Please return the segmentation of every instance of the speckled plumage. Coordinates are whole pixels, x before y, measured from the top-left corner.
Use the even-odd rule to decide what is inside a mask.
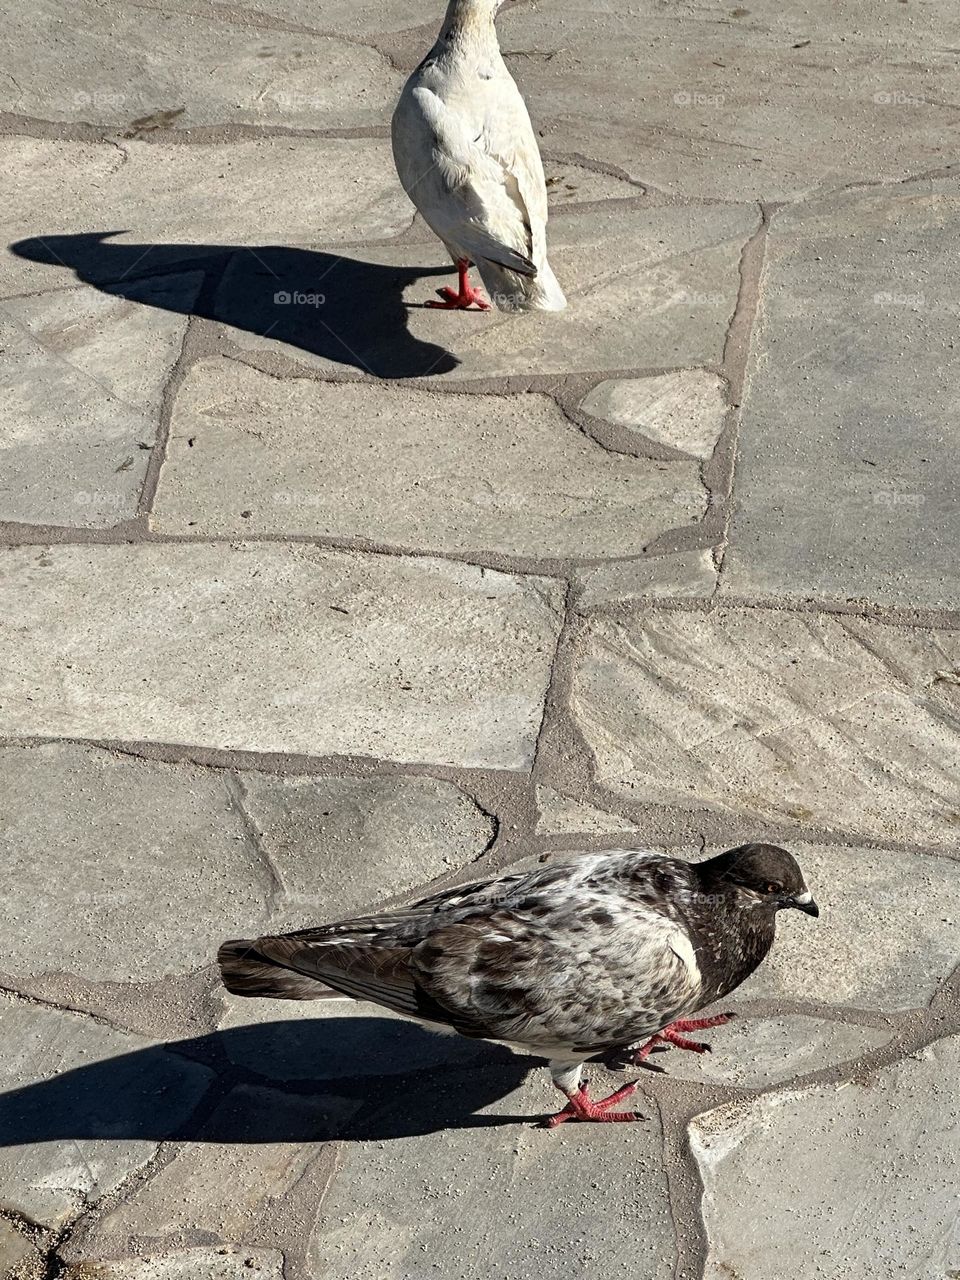
[[[328,987],[432,1023],[445,1024],[463,1035],[502,1041],[550,1059],[554,1078],[565,1091],[578,1084],[580,1063],[597,1054],[635,1044],[731,992],[759,965],[774,940],[776,909],[789,905],[817,913],[796,862],[788,852],[769,845],[749,845],[698,864],[635,850],[570,856],[529,872],[453,888],[398,911],[321,926],[282,936],[224,943],[219,955],[225,986],[236,994],[311,999]]]

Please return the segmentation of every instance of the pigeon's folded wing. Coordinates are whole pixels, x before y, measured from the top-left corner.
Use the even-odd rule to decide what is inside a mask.
[[[517,183],[497,157],[484,150],[484,131],[475,139],[465,121],[429,89],[421,85],[412,92],[431,137],[430,163],[417,180],[416,202],[421,206],[439,236],[463,248],[475,260],[483,258],[522,275],[536,276],[536,267],[530,255],[532,244],[527,212],[522,200],[515,199]]]

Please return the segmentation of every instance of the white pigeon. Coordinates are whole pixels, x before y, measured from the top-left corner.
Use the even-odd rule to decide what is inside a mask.
[[[439,289],[442,300],[429,305],[449,308],[490,307],[468,281],[469,266],[475,262],[488,293],[501,311],[562,310],[567,302],[546,258],[547,197],[542,161],[525,103],[501,56],[493,19],[503,0],[451,0],[437,41],[404,86],[392,123],[393,152],[401,184],[430,227],[444,243],[459,271],[459,289]]]

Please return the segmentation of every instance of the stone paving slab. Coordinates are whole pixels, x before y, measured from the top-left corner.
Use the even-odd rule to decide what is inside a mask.
[[[740,439],[737,473],[737,506],[723,578],[723,591],[749,596],[774,593],[846,600],[867,598],[886,604],[958,608],[955,550],[960,533],[956,495],[960,477],[960,445],[952,371],[957,357],[956,297],[960,288],[960,269],[955,248],[960,196],[953,181],[901,185],[894,196],[862,193],[833,196],[784,212],[773,220],[765,269],[765,288]]]
[[[527,1122],[501,1121],[498,1117],[532,1117],[552,1109],[556,1095],[544,1079],[536,1078],[482,1109],[470,1125],[386,1142],[375,1139],[347,1146],[343,1166],[325,1200],[309,1258],[315,1273],[333,1280],[402,1280],[433,1272],[476,1280],[497,1274],[557,1280],[574,1274],[599,1275],[629,1270],[657,1280],[674,1276],[675,1258],[665,1175],[658,1150],[659,1124],[653,1114],[644,1123],[596,1128],[570,1126],[562,1144],[552,1141],[556,1134]],[[439,1107],[462,1087],[457,1073],[423,1081]],[[398,1096],[392,1110],[403,1112],[410,1104]],[[390,1128],[389,1114],[381,1119],[381,1129]]]
[[[562,587],[547,579],[523,578],[450,562],[344,554],[304,546],[184,544],[7,549],[0,586],[0,688],[4,694],[0,728],[4,733],[191,743],[224,748],[327,754],[358,754],[400,760],[514,769],[530,768],[559,628]]]
[[[488,1043],[467,1038],[406,1019],[381,1007],[344,998],[316,1000],[309,1003],[229,997],[225,997],[225,1012],[218,1025],[226,1033],[222,1045],[229,1061],[271,1082],[341,1080],[388,1077],[469,1064],[486,1065],[502,1053]]]
[[[85,288],[4,302],[0,315],[0,344],[4,353],[0,373],[0,520],[86,528],[109,527],[135,516],[160,418],[163,389],[181,349],[188,316],[204,277],[195,271],[122,286],[121,297]]]
[[[162,532],[205,534],[302,534],[359,537],[422,551],[496,553],[518,556],[614,556],[640,550],[644,542],[673,527],[694,522],[705,513],[707,496],[694,462],[660,462],[608,452],[567,419],[546,396],[439,396],[423,391],[276,379],[232,361],[196,365],[176,398],[169,446],[150,526]]]
[[[137,1258],[101,1261],[85,1261],[67,1268],[64,1274],[65,1280],[202,1280],[252,1280],[284,1280],[283,1256],[278,1250],[216,1247],[183,1250],[168,1254],[158,1254]]]
[[[635,826],[630,821],[564,795],[550,787],[540,786],[537,790],[538,814],[537,831],[544,834],[569,834],[576,833],[599,834],[635,831]]]
[[[581,409],[592,416],[625,427],[641,436],[705,460],[711,457],[722,429],[727,409],[722,378],[706,370],[682,370],[675,372],[646,378],[610,379],[597,384],[582,401]]]
[[[324,246],[365,236],[377,239],[397,234],[410,224],[413,210],[397,181],[387,140],[268,137],[207,147],[129,140],[112,144],[81,144],[5,136],[0,139],[0,177],[11,198],[0,225],[4,244],[19,245],[0,254],[0,296],[68,285],[80,280],[113,282],[148,273],[170,263],[205,257],[223,258],[232,247],[296,243]]]
[[[579,570],[573,578],[579,589],[578,601],[581,608],[588,609],[607,604],[630,602],[667,597],[706,598],[714,594],[717,583],[717,573],[710,548],[620,561]]]
[[[10,974],[72,973],[94,981],[147,982],[207,965],[223,936],[266,925],[273,878],[251,843],[221,773],[119,757],[80,745],[55,744],[0,750],[4,792],[0,850],[5,873],[0,884],[0,909],[6,922],[1,968]]]
[[[757,209],[748,205],[647,206],[638,203],[560,212],[549,223],[550,260],[571,304],[564,313],[449,312],[425,307],[436,286],[449,281],[429,279],[432,269],[448,275],[454,270],[441,243],[434,238],[355,253],[337,264],[295,256],[260,264],[246,257],[233,264],[217,294],[213,313],[232,328],[231,337],[245,350],[286,354],[300,363],[331,372],[345,366],[384,376],[430,376],[456,380],[629,368],[690,366],[719,362],[739,291],[741,249],[760,223]],[[325,302],[278,313],[274,295],[304,296],[320,290]],[[356,309],[357,289],[378,294],[377,315]],[[405,323],[409,338],[397,336]]]
[[[251,7],[248,21],[224,21],[222,9],[192,5],[102,4],[87,0],[73,0],[68,23],[57,0],[40,0],[12,10],[8,41],[29,53],[0,91],[0,109],[42,119],[113,126],[123,132],[135,132],[140,121],[148,131],[165,112],[176,129],[219,124],[294,125],[299,128],[361,127],[388,122],[404,79],[374,47],[316,34],[317,19],[324,26],[322,11],[312,13],[312,31],[260,26]],[[55,49],[51,51],[44,38],[51,28],[59,29]]]
[[[894,627],[859,619],[763,610],[684,612],[647,608],[624,620],[594,618],[582,641],[573,684],[573,714],[595,757],[598,780],[620,797],[815,825],[832,830],[928,845],[953,842],[960,814],[955,686],[937,673],[951,673],[960,663],[959,633]]]
[[[756,0],[748,6],[732,6],[722,0],[653,6],[641,16],[629,6],[586,7],[574,0],[519,6],[504,11],[498,24],[504,49],[530,51],[516,63],[521,84],[541,124],[542,145],[601,158],[659,189],[695,198],[794,200],[821,186],[873,181],[890,182],[949,163],[957,150],[958,124],[955,111],[960,75],[952,51],[950,0],[929,5],[879,9],[865,0],[850,0],[839,8],[832,0],[785,6],[774,0]]]
[[[693,1081],[730,1084],[746,1088],[762,1089],[792,1081],[804,1075],[845,1064],[849,1070],[852,1062],[868,1052],[888,1044],[893,1035],[890,1030],[831,1021],[804,1015],[785,1015],[778,1017],[740,1017],[731,1024],[702,1033],[711,1046],[711,1052],[699,1055],[671,1050],[652,1059],[673,1077]]]
[[[462,791],[452,784],[425,777],[323,778],[287,778],[251,773],[243,775],[244,803],[258,831],[260,843],[281,886],[282,897],[277,907],[291,928],[305,926],[321,918],[346,918],[381,901],[386,887],[392,897],[477,861],[495,836],[495,823]]]
[[[2,999],[0,1003],[0,1030],[5,1048],[0,1073],[0,1208],[20,1213],[36,1224],[58,1228],[119,1187],[127,1176],[146,1165],[156,1151],[158,1141],[176,1130],[194,1111],[213,1076],[206,1067],[163,1051],[146,1039],[124,1033],[75,1014]]]
[[[779,997],[802,1001],[815,990],[819,1001],[866,1009],[889,1010],[927,1005],[957,965],[960,954],[960,859],[792,841],[788,844],[801,863],[823,913],[811,932],[808,921],[788,912],[779,920],[777,944],[768,960],[739,991],[745,997]]]
[[[121,1204],[105,1213],[84,1243],[84,1251],[95,1257],[137,1251],[137,1241],[163,1242],[164,1247],[199,1240],[239,1241],[256,1234],[273,1200],[289,1200],[323,1147],[319,1140],[329,1132],[329,1108],[324,1098],[284,1094],[271,1089],[242,1085],[227,1096],[196,1135],[197,1141],[180,1148],[171,1160]],[[305,1235],[311,1229],[313,1213],[300,1226]],[[275,1140],[282,1132],[288,1140]]]
[[[955,1161],[960,1128],[960,1042],[953,1038],[858,1081],[766,1096],[752,1103],[720,1108],[698,1118],[690,1128],[691,1144],[704,1183],[703,1210],[709,1241],[705,1280],[771,1280],[786,1275],[806,1280],[830,1276],[885,1274],[922,1280],[951,1275],[960,1268],[960,1238],[957,1233]]]

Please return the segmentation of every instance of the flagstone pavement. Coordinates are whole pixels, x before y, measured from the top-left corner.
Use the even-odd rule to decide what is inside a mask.
[[[572,1276],[658,1280],[939,1280],[960,1276],[960,504],[960,166],[960,77],[955,0],[599,0],[515,0],[499,14],[501,44],[535,118],[549,179],[551,260],[571,302],[565,314],[444,313],[423,306],[451,267],[399,188],[390,160],[389,117],[401,83],[439,29],[441,0],[36,0],[8,7],[0,91],[0,442],[0,902],[0,1272],[14,1280],[558,1280]],[[651,847],[694,858],[747,839],[775,840],[795,851],[823,908],[820,921],[783,919],[774,956],[734,999],[740,1016],[704,1059],[671,1051],[640,1083],[638,1125],[537,1127],[555,1101],[545,1071],[499,1047],[443,1036],[346,999],[291,1006],[226,997],[211,962],[220,939],[336,918],[563,851]]]

